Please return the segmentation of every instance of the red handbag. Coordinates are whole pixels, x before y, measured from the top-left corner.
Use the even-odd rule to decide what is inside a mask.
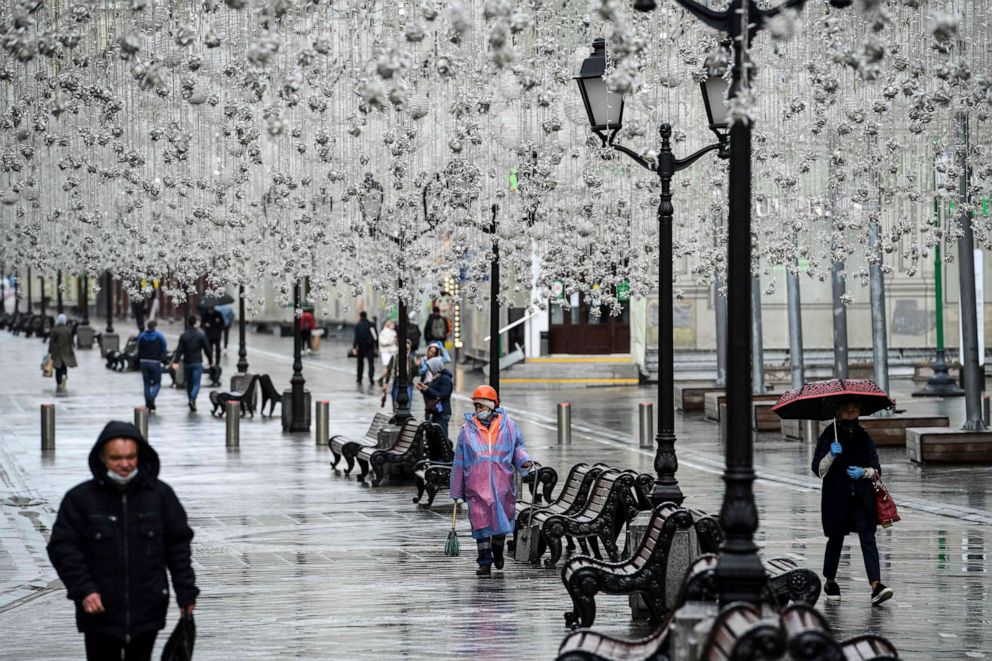
[[[886,487],[879,477],[876,476],[873,481],[876,500],[877,523],[884,528],[889,528],[892,524],[901,520],[895,503]]]

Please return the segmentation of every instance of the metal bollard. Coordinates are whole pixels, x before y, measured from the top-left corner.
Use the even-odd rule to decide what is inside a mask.
[[[571,405],[567,402],[558,403],[557,412],[557,439],[558,445],[571,445]]]
[[[315,437],[316,445],[320,446],[324,446],[328,445],[329,439],[329,401],[325,400],[316,401],[316,416]]]
[[[47,403],[49,404],[42,404],[40,409],[41,417],[41,452],[55,451],[55,436],[56,432],[55,419],[55,404]]]
[[[135,407],[134,412],[134,424],[139,430],[146,441],[148,441],[148,409],[145,407]]]
[[[818,421],[814,420],[802,420],[802,442],[814,444],[817,442],[819,436],[818,429]]]
[[[653,412],[653,403],[649,402],[643,402],[639,404],[639,444],[641,448],[646,448],[653,447],[654,443],[654,432],[653,425],[654,421]]]
[[[982,417],[986,426],[992,426],[992,398],[988,395],[983,394],[982,399]]]
[[[240,437],[240,404],[237,402],[229,401],[225,403],[226,431],[226,447],[239,447]]]

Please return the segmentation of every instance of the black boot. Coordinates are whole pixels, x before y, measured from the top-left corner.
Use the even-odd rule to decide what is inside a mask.
[[[503,536],[494,536],[492,539],[492,548],[493,564],[497,570],[503,570],[505,558],[504,552],[506,536],[502,535]]]

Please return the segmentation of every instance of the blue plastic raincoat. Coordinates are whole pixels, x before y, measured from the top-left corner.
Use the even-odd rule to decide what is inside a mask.
[[[480,539],[512,533],[515,516],[515,489],[513,474],[515,469],[527,474],[522,465],[530,461],[519,426],[499,406],[494,412],[488,428],[473,414],[467,414],[458,436],[450,485],[451,497],[467,501],[473,538]]]

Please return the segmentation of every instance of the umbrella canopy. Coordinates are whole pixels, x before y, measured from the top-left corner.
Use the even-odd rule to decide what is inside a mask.
[[[872,381],[867,379],[834,379],[809,383],[799,388],[786,391],[772,407],[772,411],[784,419],[826,420],[834,417],[838,404],[844,400],[852,400],[857,402],[863,415],[870,415],[881,410],[893,407],[894,403],[883,390]]]
[[[209,296],[202,298],[199,304],[200,308],[216,307],[222,305],[231,304],[235,303],[233,297],[226,293],[218,297],[214,296]]]

